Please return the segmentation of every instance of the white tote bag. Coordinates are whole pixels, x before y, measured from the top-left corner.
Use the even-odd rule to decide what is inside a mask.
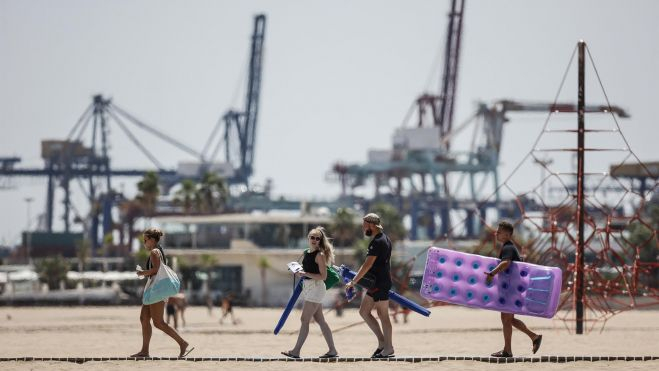
[[[142,301],[144,305],[148,305],[163,301],[167,298],[175,295],[179,292],[180,286],[180,282],[175,272],[164,263],[161,256],[160,261],[160,265],[158,271],[154,276],[150,277],[145,287]]]

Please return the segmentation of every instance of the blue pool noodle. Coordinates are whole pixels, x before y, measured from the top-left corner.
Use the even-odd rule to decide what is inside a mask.
[[[300,279],[293,292],[287,304],[285,309],[280,318],[274,330],[274,333],[276,336],[284,325],[290,313],[294,306],[302,291],[303,279]]]
[[[427,309],[428,308],[423,307],[412,301],[402,296],[395,292],[390,290],[389,293],[389,299],[393,300],[399,304],[427,317],[432,313]],[[351,280],[356,276],[356,272],[353,271],[344,265],[342,265],[339,270],[341,275],[344,279]]]

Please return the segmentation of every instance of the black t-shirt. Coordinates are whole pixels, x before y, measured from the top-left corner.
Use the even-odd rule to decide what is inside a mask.
[[[317,250],[310,253],[307,249],[304,253],[304,255],[302,265],[304,271],[308,273],[312,273],[319,274],[320,270],[318,265],[315,261],[315,259],[320,250]]]
[[[369,245],[368,248],[367,256],[376,256],[376,259],[373,265],[370,269],[367,274],[372,274],[375,278],[375,287],[379,287],[384,288],[391,287],[390,262],[392,246],[391,247],[391,242],[387,236],[383,233],[378,233],[372,240]]]
[[[521,261],[522,261],[521,257],[519,252],[515,246],[511,241],[506,241],[503,245],[500,252],[499,257],[500,260]]]

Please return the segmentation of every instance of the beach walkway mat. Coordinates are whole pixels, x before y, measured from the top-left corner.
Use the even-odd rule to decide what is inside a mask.
[[[284,357],[228,357],[189,357],[182,359],[175,357],[0,357],[0,362],[69,362],[81,364],[88,362],[119,361],[135,362],[162,361],[214,362],[314,362],[318,363],[353,362],[406,362],[411,363],[453,361],[469,361],[489,363],[562,363],[583,361],[588,362],[603,362],[620,361],[631,362],[659,360],[659,356],[550,356],[528,357],[514,357],[506,358],[471,356],[421,356],[397,357],[376,359],[367,357],[356,357],[320,358],[316,357],[310,358],[300,358],[296,359]]]

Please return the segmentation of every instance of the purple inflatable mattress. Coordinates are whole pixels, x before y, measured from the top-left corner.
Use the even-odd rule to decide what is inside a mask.
[[[491,271],[499,264],[499,259],[449,250],[435,247],[431,247],[428,252],[424,275],[420,293],[426,299],[509,313],[552,318],[557,310],[561,289],[562,273],[559,268],[542,266],[521,262],[514,262],[505,270],[496,275],[489,286],[486,282],[485,272]]]

